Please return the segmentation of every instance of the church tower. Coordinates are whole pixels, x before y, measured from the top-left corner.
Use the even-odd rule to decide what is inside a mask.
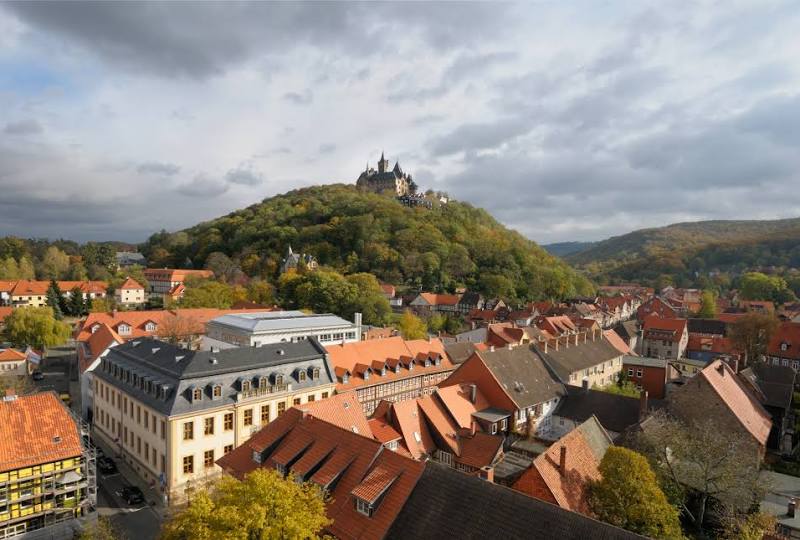
[[[383,173],[388,171],[389,163],[389,161],[385,159],[384,154],[382,151],[381,159],[378,163],[378,171],[379,173]]]

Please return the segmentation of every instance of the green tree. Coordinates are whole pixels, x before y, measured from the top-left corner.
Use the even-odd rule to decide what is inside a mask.
[[[264,305],[272,305],[275,301],[275,294],[274,287],[266,281],[261,279],[252,279],[247,286],[247,298],[249,301]]]
[[[748,312],[741,317],[730,327],[730,337],[736,348],[745,353],[745,363],[753,362],[765,354],[770,340],[780,323],[772,314],[753,312]]]
[[[429,317],[427,323],[428,330],[432,333],[437,333],[442,330],[443,330],[447,322],[447,320],[445,316],[439,313],[435,313]]]
[[[22,309],[15,309],[5,320],[6,327],[5,335],[15,346],[24,347],[29,345],[38,349],[60,345],[67,341],[70,336],[70,325],[55,319],[52,308],[48,307],[35,308],[29,307]]]
[[[427,328],[425,322],[408,310],[405,310],[398,323],[398,328],[403,338],[408,340],[419,339],[423,339],[427,338]]]
[[[755,512],[742,515],[734,515],[725,520],[725,525],[721,537],[727,540],[761,540],[771,533],[775,531],[777,520],[774,516],[760,512]]]
[[[80,287],[75,287],[70,291],[70,295],[66,311],[70,316],[80,317],[88,313],[89,308],[81,290]]]
[[[706,290],[702,293],[701,300],[701,305],[700,309],[696,315],[699,318],[708,318],[712,319],[716,317],[717,311],[716,297],[712,290]]]
[[[602,479],[591,486],[590,495],[590,505],[597,518],[611,524],[645,536],[661,539],[679,539],[683,538],[677,509],[670,504],[658,484],[656,476],[645,457],[630,449],[612,446],[606,451],[599,468]]]
[[[95,298],[91,300],[90,305],[89,311],[93,313],[111,312],[113,307],[113,303],[111,299],[106,297],[107,298]]]
[[[18,279],[22,279],[29,280],[35,279],[35,269],[33,264],[29,258],[24,256],[19,259],[18,266]]]
[[[749,272],[742,276],[739,283],[739,293],[741,298],[745,300],[767,300],[781,303],[789,300],[794,296],[783,278],[776,276],[768,276],[759,272]]]
[[[19,279],[19,268],[16,260],[13,257],[9,256],[4,259],[0,259],[0,279],[10,280],[14,280]]]
[[[47,300],[47,305],[50,306],[56,319],[60,321],[63,317],[63,311],[64,299],[63,294],[58,284],[55,280],[51,280],[51,281],[46,294]]]
[[[69,269],[70,263],[69,257],[66,253],[54,246],[49,246],[42,259],[41,270],[41,276],[46,279],[62,279],[67,273]]]
[[[234,302],[234,291],[233,287],[224,283],[211,280],[205,281],[189,281],[186,286],[186,290],[183,297],[179,302],[180,307],[185,308],[206,308],[229,309]]]
[[[285,480],[274,471],[265,469],[256,469],[240,481],[228,476],[223,477],[211,491],[202,491],[193,496],[186,509],[179,512],[162,527],[161,540],[241,540],[281,538],[318,538],[323,528],[331,522],[325,515],[325,504],[321,490],[312,483],[297,483],[291,476]]]

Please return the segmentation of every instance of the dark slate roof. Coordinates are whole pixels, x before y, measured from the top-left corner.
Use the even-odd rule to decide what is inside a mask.
[[[471,291],[466,291],[461,297],[458,304],[461,305],[472,306],[476,306],[480,303],[481,297],[479,293]]]
[[[584,343],[579,335],[579,345],[572,344],[566,347],[562,344],[557,352],[553,346],[548,346],[548,352],[544,353],[544,347],[536,347],[539,353],[564,382],[568,381],[571,373],[586,369],[622,356],[622,352],[617,349],[604,337],[593,340],[589,339]],[[574,339],[573,335],[568,338]]]
[[[561,508],[510,489],[457,471],[439,463],[428,461],[422,474],[414,489],[386,535],[385,539],[432,538],[483,539],[488,535],[508,540],[517,539],[558,538],[562,540],[585,540],[589,538],[598,540],[643,538],[632,533]]]
[[[726,334],[726,324],[724,321],[712,319],[704,319],[690,318],[687,323],[688,327],[688,332],[692,333],[711,334],[725,336]]]
[[[634,319],[632,320],[624,321],[617,324],[613,329],[617,334],[625,340],[628,341],[638,335],[639,326],[637,321]]]
[[[150,393],[129,381],[104,370],[102,365],[93,372],[96,376],[123,390],[140,401],[167,416],[235,403],[241,380],[251,380],[253,389],[257,387],[260,377],[268,377],[268,384],[274,384],[276,375],[282,375],[286,384],[292,384],[292,392],[336,383],[324,348],[313,338],[302,342],[273,344],[256,347],[233,348],[215,352],[186,350],[152,338],[144,338],[129,341],[109,350],[104,362],[118,367],[166,389],[165,397],[158,397],[158,392]],[[199,387],[203,392],[203,398],[198,402],[191,400],[191,390]],[[212,386],[217,384],[222,387],[222,397],[212,398]],[[311,376],[313,368],[319,368],[320,379],[313,380]],[[307,372],[305,380],[299,381],[299,371]]]
[[[495,463],[494,474],[495,481],[501,482],[505,485],[511,485],[521,476],[523,472],[529,468],[534,458],[512,450],[504,453],[499,462]]]
[[[567,397],[562,400],[554,414],[578,422],[583,422],[594,415],[605,429],[613,432],[620,433],[639,422],[640,404],[640,399],[607,393],[602,391],[567,385]]]
[[[563,386],[529,345],[523,345],[511,348],[505,347],[487,351],[479,351],[478,354],[520,410],[565,395]]]
[[[444,346],[445,351],[453,364],[460,364],[467,360],[476,350],[475,343],[467,341],[463,342],[446,343]]]
[[[791,407],[795,379],[796,375],[793,369],[787,366],[776,366],[763,363],[757,363],[741,371],[739,374],[760,390],[764,398],[763,403],[768,406],[787,409]]]

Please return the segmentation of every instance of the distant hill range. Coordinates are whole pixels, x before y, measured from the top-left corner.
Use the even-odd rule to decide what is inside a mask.
[[[582,270],[591,278],[601,283],[634,280],[656,285],[667,277],[676,282],[690,283],[704,277],[722,272],[737,273],[764,267],[795,268],[800,267],[800,218],[778,220],[706,221],[673,224],[665,227],[643,229],[590,244],[585,248],[564,254],[565,260]]]
[[[542,245],[543,248],[553,255],[561,257],[565,257],[569,255],[587,250],[596,244],[596,242],[560,242],[558,243],[554,243]]]
[[[152,236],[141,248],[153,267],[191,264],[194,268],[202,268],[210,254],[220,251],[234,260],[249,275],[260,275],[270,280],[276,279],[289,246],[297,253],[313,256],[319,264],[344,273],[369,272],[385,282],[415,290],[452,290],[463,287],[516,301],[565,297],[591,293],[594,287],[584,276],[522,235],[503,226],[484,210],[456,201],[445,203],[435,197],[426,198],[429,205],[407,206],[391,196],[372,193],[351,185],[334,184],[304,188],[273,197],[228,215],[173,233],[163,231]]]

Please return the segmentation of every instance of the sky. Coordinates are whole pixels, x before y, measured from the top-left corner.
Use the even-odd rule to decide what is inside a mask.
[[[800,216],[800,39],[800,5],[795,1],[564,1],[515,3],[372,3],[0,2],[0,235],[138,242],[160,229],[177,230],[299,187],[334,182],[353,183],[368,163],[374,167],[382,151],[414,175],[415,183],[487,209],[500,221],[540,243],[601,239],[635,229],[703,219],[770,219]]]

